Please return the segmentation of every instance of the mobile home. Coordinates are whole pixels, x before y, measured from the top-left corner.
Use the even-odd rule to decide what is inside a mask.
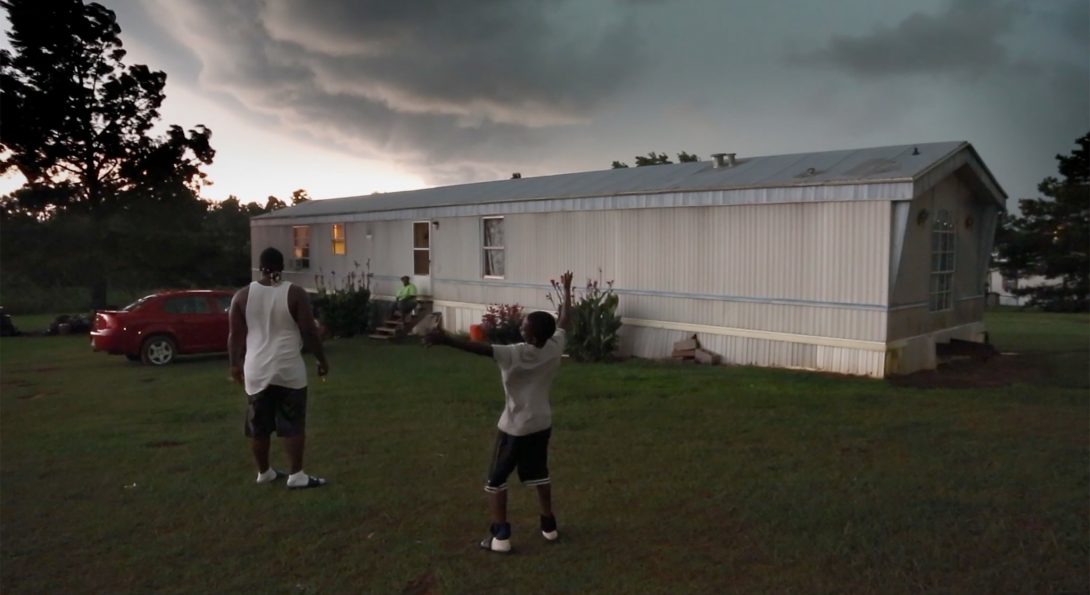
[[[986,336],[983,320],[989,261],[998,213],[1004,208],[1006,195],[968,142],[943,142],[911,145],[758,157],[717,154],[709,161],[522,178],[308,202],[251,219],[253,261],[264,247],[278,247],[290,262],[284,278],[314,290],[317,276],[342,275],[369,261],[375,297],[393,296],[401,275],[411,275],[421,292],[431,295],[449,330],[469,330],[490,303],[519,304],[532,309],[548,309],[549,279],[568,268],[580,279],[613,280],[623,319],[621,354],[652,358],[668,357],[674,341],[696,334],[703,346],[730,363],[811,369],[878,377],[936,367],[935,344],[954,338],[981,342]]]

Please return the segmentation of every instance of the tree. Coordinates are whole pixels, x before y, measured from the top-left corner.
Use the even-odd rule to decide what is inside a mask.
[[[665,153],[656,154],[652,151],[646,156],[635,156],[636,167],[664,164],[672,164]]]
[[[93,306],[104,306],[109,278],[124,267],[112,261],[121,245],[137,237],[117,238],[110,232],[133,229],[133,223],[170,222],[172,232],[184,223],[199,223],[197,192],[205,177],[199,167],[210,164],[215,154],[209,142],[211,131],[199,125],[187,132],[178,126],[170,126],[162,137],[150,136],[164,98],[165,74],[141,65],[126,66],[121,62],[124,55],[114,12],[96,3],[85,4],[80,0],[2,0],[11,26],[8,36],[13,51],[0,50],[0,113],[4,113],[4,124],[0,129],[0,175],[16,169],[27,179],[23,187],[6,200],[7,206],[33,215],[40,222],[50,221],[76,235],[65,239],[78,245],[75,255],[82,261],[82,282],[91,284]],[[164,255],[166,245],[154,251]],[[182,211],[189,216],[175,218]]]
[[[652,151],[645,156],[635,156],[636,167],[666,164],[673,164],[665,153],[656,153]],[[686,151],[682,151],[677,155],[679,163],[692,162],[699,161],[699,157],[695,154],[690,154]],[[610,164],[612,169],[628,168],[629,166],[626,162],[614,161]]]
[[[310,200],[309,195],[305,189],[297,189],[292,193],[291,197],[291,201],[292,206],[295,206],[301,204]]]
[[[1057,280],[1059,284],[1015,289],[1014,294],[1030,296],[1030,305],[1057,311],[1085,311],[1090,309],[1090,192],[1090,132],[1075,141],[1078,146],[1069,156],[1057,155],[1061,179],[1049,176],[1038,185],[1038,190],[1045,198],[1025,198],[1018,201],[1022,216],[1004,216],[996,240],[1000,271],[1005,276],[1015,278],[1027,275],[1037,275]]]
[[[215,255],[201,270],[207,277],[201,281],[206,285],[219,285],[238,286],[246,284],[250,279],[251,269],[250,217],[266,212],[261,206],[253,202],[244,204],[233,195],[222,201],[216,202],[208,201],[202,230],[202,244],[214,251]]]
[[[289,206],[275,196],[269,195],[267,198],[264,208],[265,212],[270,212],[284,208]]]

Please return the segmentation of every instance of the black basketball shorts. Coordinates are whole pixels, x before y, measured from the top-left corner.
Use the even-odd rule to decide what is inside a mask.
[[[524,485],[531,486],[550,484],[548,465],[548,445],[551,433],[551,428],[523,436],[513,436],[501,431],[497,432],[490,468],[484,490],[491,493],[507,490],[506,482],[509,475],[517,469],[519,479]]]

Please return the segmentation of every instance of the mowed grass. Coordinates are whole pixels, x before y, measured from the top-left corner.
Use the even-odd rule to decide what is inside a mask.
[[[516,552],[507,558],[475,549],[488,527],[482,480],[503,397],[495,365],[486,359],[446,349],[342,339],[326,344],[332,367],[328,382],[311,384],[307,470],[332,480],[327,488],[299,492],[253,483],[254,472],[242,431],[244,397],[227,379],[223,356],[191,358],[160,370],[89,351],[86,336],[0,339],[0,591],[7,593],[1027,593],[1086,592],[1090,573],[1090,432],[1088,386],[1090,327],[1086,316],[999,312],[987,318],[996,344],[1051,366],[1039,384],[982,389],[914,389],[874,380],[804,372],[633,361],[608,365],[563,364],[554,391],[554,430],[550,464],[562,541],[548,545],[538,536],[535,494],[513,482],[510,502]]]

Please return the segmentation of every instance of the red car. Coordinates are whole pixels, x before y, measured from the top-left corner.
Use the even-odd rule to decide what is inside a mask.
[[[113,354],[124,354],[130,361],[141,361],[155,365],[164,365],[173,361],[176,355],[227,351],[228,323],[228,310],[233,296],[232,292],[212,290],[179,290],[162,292],[144,297],[118,311],[97,311],[90,335],[92,349]]]

